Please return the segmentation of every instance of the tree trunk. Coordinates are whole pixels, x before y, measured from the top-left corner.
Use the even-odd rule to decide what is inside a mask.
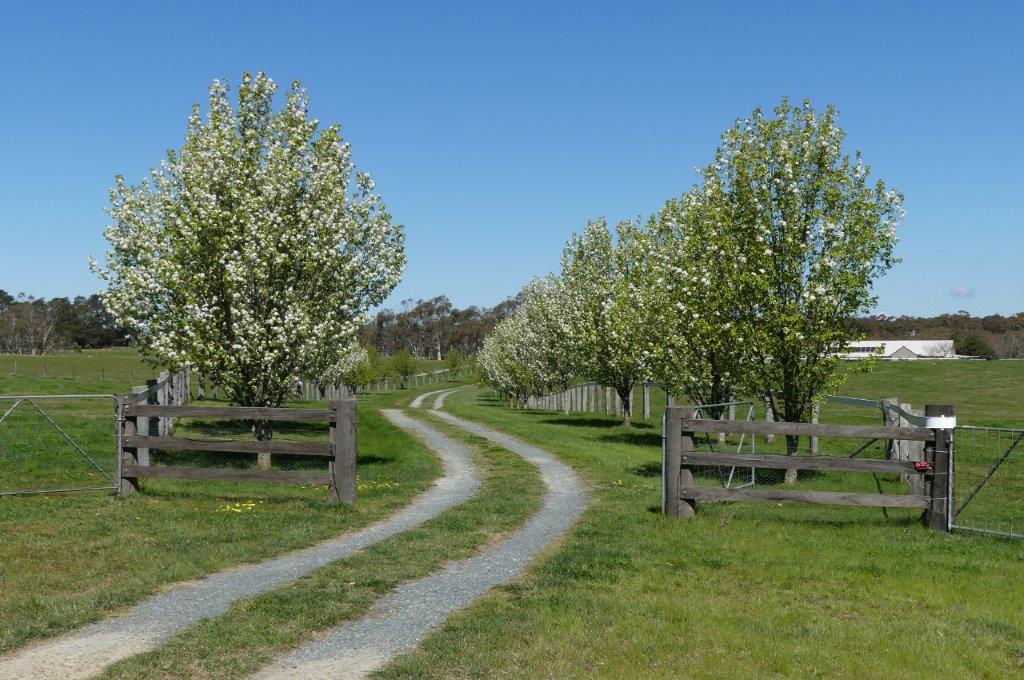
[[[797,455],[799,443],[799,437],[792,435],[786,435],[787,449],[787,455],[793,456]],[[798,471],[795,469],[787,469],[785,473],[784,481],[786,485],[791,485],[795,484],[798,478]]]
[[[252,429],[258,441],[271,441],[273,436],[273,432],[270,421],[266,420],[259,420],[254,422]],[[257,467],[262,470],[270,469],[271,465],[271,453],[262,452],[257,454]]]
[[[632,384],[624,389],[617,388],[617,392],[622,404],[623,414],[623,424],[627,427],[631,427],[632,413],[631,395]]]

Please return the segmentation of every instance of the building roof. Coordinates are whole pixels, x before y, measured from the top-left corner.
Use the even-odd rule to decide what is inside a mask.
[[[864,340],[851,342],[847,346],[846,356],[864,356],[880,347],[882,348],[881,356],[886,357],[892,356],[904,348],[918,357],[939,358],[955,358],[954,342],[950,340]]]

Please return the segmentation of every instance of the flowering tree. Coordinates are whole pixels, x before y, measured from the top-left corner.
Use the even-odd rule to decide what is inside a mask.
[[[737,381],[743,368],[744,342],[736,321],[737,311],[742,302],[735,299],[727,280],[720,275],[723,269],[736,266],[738,261],[725,258],[726,246],[716,203],[707,199],[698,187],[679,198],[670,200],[648,223],[647,237],[653,240],[649,265],[652,324],[649,336],[652,376],[677,395],[684,395],[694,404],[724,403],[735,395]]]
[[[197,104],[189,120],[185,143],[138,185],[130,187],[120,175],[110,193],[113,223],[105,233],[111,245],[104,267],[93,261],[93,268],[108,284],[104,303],[120,322],[132,328],[143,353],[171,368],[190,364],[224,388],[231,402],[247,406],[280,406],[298,378],[331,383],[352,367],[348,355],[369,307],[381,303],[399,281],[405,262],[402,227],[393,224],[369,176],[355,170],[338,124],[319,130],[318,120],[309,118],[307,94],[296,81],[286,94],[283,108],[275,112],[272,101],[278,86],[264,73],[244,74],[236,107],[232,106],[227,85],[215,80],[209,91],[209,110],[204,119]]]
[[[896,262],[893,253],[898,223],[903,219],[902,195],[880,181],[869,183],[869,170],[858,153],[852,159],[841,151],[845,134],[837,125],[838,112],[831,106],[819,115],[808,101],[796,108],[784,99],[769,118],[758,108],[750,118],[738,122],[724,134],[715,162],[704,171],[704,196],[714,207],[710,220],[720,232],[721,262],[730,263],[719,270],[735,302],[736,321],[752,355],[740,377],[749,393],[760,394],[785,421],[807,420],[815,398],[841,381],[839,353],[854,334],[849,319],[868,310],[877,302],[871,291],[873,283]],[[797,439],[788,439],[789,453],[796,453]]]
[[[477,365],[483,380],[500,394],[510,399],[525,402],[529,397],[542,395],[549,385],[545,371],[542,353],[538,352],[540,338],[523,315],[517,314],[499,323],[485,340],[477,358]]]
[[[651,268],[646,262],[651,256],[651,240],[644,237],[637,225],[629,221],[619,223],[615,240],[604,219],[589,222],[582,234],[573,236],[564,251],[562,276],[567,292],[566,318],[568,322],[570,344],[580,373],[614,389],[624,404],[624,424],[631,424],[630,393],[635,383],[648,377],[651,356],[648,347],[648,335],[652,332],[650,311],[652,282],[648,278]]]
[[[525,286],[521,294],[521,303],[516,315],[520,316],[531,332],[530,341],[534,343],[531,349],[535,356],[533,362],[539,369],[538,379],[550,387],[556,387],[564,391],[568,388],[575,374],[570,330],[568,290],[556,275],[550,274],[542,278],[535,278]]]

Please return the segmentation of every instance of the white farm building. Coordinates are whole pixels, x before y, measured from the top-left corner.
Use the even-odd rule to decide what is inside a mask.
[[[843,355],[843,359],[859,359],[878,353],[879,358],[893,360],[940,359],[956,359],[953,340],[863,340],[849,343]]]

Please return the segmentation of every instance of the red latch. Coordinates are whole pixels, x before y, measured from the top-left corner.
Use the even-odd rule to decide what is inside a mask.
[[[915,464],[915,469],[919,472],[926,472],[931,469],[931,465],[926,461],[916,461]]]

